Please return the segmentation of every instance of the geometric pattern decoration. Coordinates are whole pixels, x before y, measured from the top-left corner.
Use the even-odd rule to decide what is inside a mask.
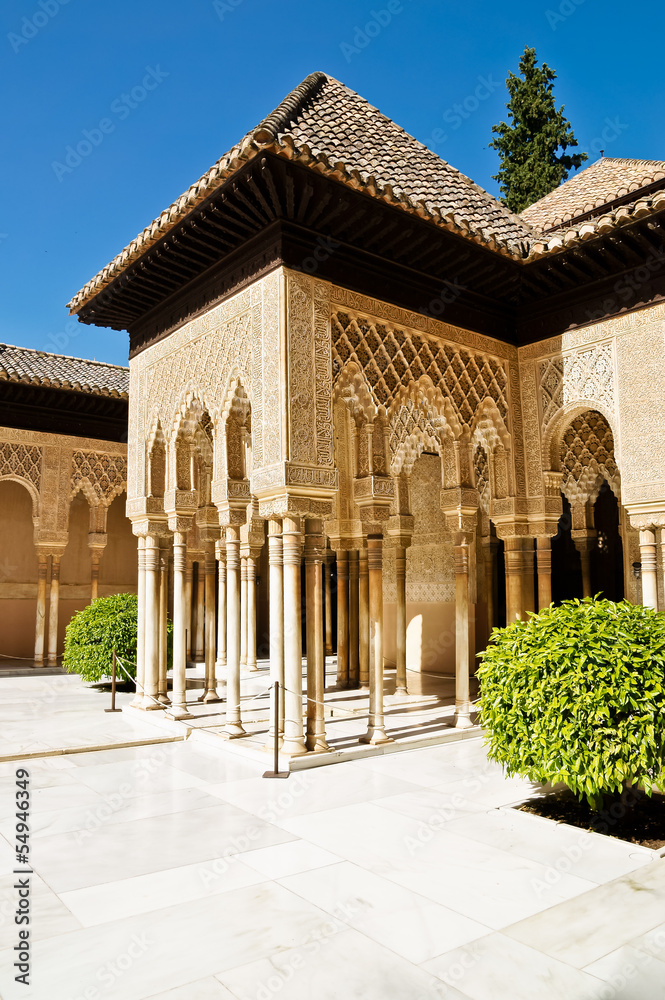
[[[580,351],[570,355],[546,358],[538,364],[543,422],[543,428],[547,427],[551,420],[561,408],[569,403],[581,400],[588,400],[603,404],[612,412],[615,408],[614,393],[614,380],[613,347],[609,341],[595,346],[588,350]]]
[[[603,480],[607,482],[617,498],[620,498],[620,478],[614,455],[614,443],[612,431],[605,417],[596,411],[588,410],[574,419],[569,426],[563,436],[560,453],[561,469],[563,473],[562,490],[571,503],[583,503],[595,500]]]
[[[508,410],[506,371],[501,363],[492,357],[472,353],[443,342],[423,338],[403,330],[364,318],[355,319],[342,312],[333,314],[333,371],[336,376],[349,361],[354,361],[364,373],[376,404],[388,408],[400,389],[427,375],[451,403],[461,423],[469,425],[482,401],[489,396],[493,399],[505,422]]]
[[[489,513],[490,489],[490,478],[488,459],[485,451],[483,447],[479,445],[474,450],[473,460],[476,489],[478,490],[480,501],[480,507],[485,513]]]
[[[32,483],[38,492],[40,490],[42,466],[42,451],[40,447],[7,442],[0,445],[0,476],[18,476]]]
[[[90,502],[108,506],[114,498],[127,489],[127,461],[125,456],[92,452],[75,451],[72,458],[71,493],[72,499],[79,490],[83,490]]]

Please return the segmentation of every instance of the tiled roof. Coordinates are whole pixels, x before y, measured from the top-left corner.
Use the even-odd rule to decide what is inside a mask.
[[[129,387],[129,369],[125,367],[49,353],[0,343],[0,381],[11,381],[77,391],[92,394],[127,398]]]
[[[365,193],[393,204],[509,256],[524,258],[533,232],[529,224],[513,214],[498,201],[337,80],[322,73],[313,73],[291,92],[277,108],[224,156],[73,297],[68,306],[73,313],[149,248],[252,157],[267,150],[299,162]]]
[[[583,216],[591,218],[605,214],[603,208],[619,200],[630,202],[639,200],[639,191],[659,181],[665,181],[665,161],[610,158],[602,158],[576,174],[553,191],[521,213],[521,217],[540,233],[554,229],[571,228],[571,222]],[[629,197],[631,193],[635,193],[634,200]]]

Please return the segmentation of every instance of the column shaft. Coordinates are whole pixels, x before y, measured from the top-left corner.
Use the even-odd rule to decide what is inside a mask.
[[[228,526],[226,530],[227,599],[227,698],[226,719],[224,731],[228,737],[234,738],[246,735],[241,721],[240,694],[240,557],[239,550],[240,546],[238,529],[234,526]]]
[[[48,666],[57,666],[57,651],[59,616],[60,562],[60,555],[52,555],[51,566],[51,575],[49,599],[48,651],[47,662]]]
[[[522,538],[518,536],[513,536],[505,539],[504,544],[506,587],[506,620],[508,624],[523,617],[523,599],[522,594],[523,572],[522,547]]]
[[[204,562],[199,560],[197,564],[196,608],[196,626],[194,658],[198,661],[204,661],[205,657],[205,633],[204,629],[205,617],[205,566]]]
[[[136,695],[132,702],[133,707],[143,707],[145,680],[145,627],[146,623],[145,590],[146,577],[145,572],[145,537],[138,536],[138,575],[137,598],[138,609],[137,622],[136,684]]]
[[[98,599],[100,566],[101,557],[98,553],[92,552],[91,555],[91,602]]]
[[[291,756],[299,755],[307,751],[303,731],[302,692],[301,589],[301,543],[300,518],[288,516],[283,518],[283,568],[284,590],[284,659],[285,681],[285,714],[283,752]]]
[[[325,655],[333,655],[332,626],[332,594],[330,565],[331,561],[330,557],[332,553],[329,549],[326,549],[324,563],[325,610]]]
[[[35,628],[35,647],[34,660],[35,666],[43,666],[46,628],[46,605],[48,557],[43,555],[39,555],[38,574],[37,597]]]
[[[349,606],[348,610],[349,622],[349,688],[359,688],[359,557],[357,549],[348,552],[349,562]]]
[[[270,641],[270,679],[274,689],[274,683],[278,682],[280,691],[279,714],[279,731],[282,735],[284,731],[284,611],[283,554],[282,550],[281,521],[277,519],[270,519],[268,527],[269,569],[269,619]],[[271,699],[271,716],[268,743],[271,748],[274,743],[276,707],[273,693]]]
[[[145,539],[145,683],[145,695],[142,707],[149,710],[161,708],[158,699],[159,663],[159,540],[157,536],[148,534]]]
[[[407,694],[406,649],[406,630],[407,626],[406,609],[406,549],[402,546],[396,546],[395,553],[396,591],[397,602],[396,609],[396,694]]]
[[[159,596],[159,633],[158,637],[159,657],[158,701],[165,705],[171,705],[168,696],[167,671],[167,620],[168,598],[168,552],[164,549],[160,549]]]
[[[528,536],[523,539],[522,546],[522,574],[523,578],[522,587],[522,616],[525,620],[528,616],[528,612],[534,612],[536,608],[535,600],[536,596],[535,592],[534,553],[533,538]]]
[[[241,621],[240,644],[240,660],[241,668],[247,668],[247,638],[248,608],[247,604],[248,590],[247,564],[248,560],[246,556],[241,556],[240,583]]]
[[[214,554],[214,545],[213,541],[207,541],[204,567],[205,575],[205,687],[203,696],[201,700],[205,702],[215,702],[219,700],[216,686],[215,665],[216,622],[215,594],[216,572],[216,564]]]
[[[538,611],[542,610],[546,608],[551,604],[552,600],[551,565],[551,538],[548,536],[538,536],[536,553],[538,581]]]
[[[216,670],[219,677],[219,668],[226,666],[226,553],[225,542],[222,540],[216,543],[216,553],[218,569],[218,603],[217,626],[217,641]]]
[[[469,654],[469,554],[470,548],[468,538],[455,545],[456,601],[456,637],[455,652],[456,672],[455,695],[455,727],[460,728],[468,728],[472,725],[470,715]]]
[[[193,627],[193,563],[189,556],[187,560],[186,579],[186,656],[188,662],[193,660],[192,650],[194,650]]]
[[[367,537],[368,555],[369,587],[370,655],[370,676],[369,721],[367,732],[359,741],[373,744],[390,742],[391,738],[386,735],[385,728],[383,706],[383,601],[382,578],[382,548],[383,540],[381,535],[371,535]]]
[[[173,542],[174,591],[173,602],[173,665],[172,710],[170,714],[177,718],[188,717],[186,701],[186,667],[187,659],[186,652],[187,608],[187,556],[186,533],[175,531]]]
[[[369,580],[367,547],[359,550],[359,679],[360,687],[364,689],[369,688]]]
[[[349,687],[349,623],[348,619],[349,595],[349,575],[348,552],[343,550],[337,550],[337,557],[337,687],[344,689]]]
[[[656,545],[655,533],[653,529],[642,529],[639,533],[641,564],[642,594],[642,604],[657,611],[658,607],[657,572]]]
[[[247,666],[248,670],[254,671],[258,669],[257,664],[257,655],[256,630],[257,626],[256,615],[256,560],[251,554],[247,559]]]
[[[329,749],[326,739],[324,707],[325,677],[324,637],[323,628],[323,546],[322,523],[317,520],[306,520],[305,541],[306,607],[307,664],[307,719],[306,742],[308,751],[323,752]]]

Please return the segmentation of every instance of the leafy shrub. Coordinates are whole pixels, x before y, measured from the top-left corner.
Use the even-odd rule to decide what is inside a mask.
[[[487,735],[488,757],[503,765],[508,775],[518,775],[535,781],[566,784],[580,799],[585,798],[593,809],[601,809],[604,795],[620,792],[631,784],[639,784],[649,794],[662,775],[665,761],[665,617],[645,607],[588,598],[568,601],[493,632],[479,671],[481,687],[480,718]]]
[[[80,674],[83,679],[89,682],[96,682],[111,676],[113,648],[122,659],[126,671],[134,678],[136,673],[135,665],[137,648],[138,601],[136,594],[123,593],[98,599],[74,615],[66,629],[63,666],[66,671]],[[167,622],[168,643],[167,664],[171,665],[171,644],[172,622]],[[118,679],[123,680],[126,674],[118,667]]]

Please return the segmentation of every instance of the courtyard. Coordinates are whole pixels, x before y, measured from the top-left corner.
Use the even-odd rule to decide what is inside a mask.
[[[224,748],[157,733],[154,726],[127,713],[104,714],[109,695],[63,675],[16,677],[6,670],[0,681],[2,811],[0,815],[0,975],[4,1000],[21,997],[78,1000],[250,1000],[320,998],[494,1000],[501,998],[656,1000],[665,995],[665,865],[656,852],[518,812],[513,806],[539,792],[527,781],[506,779],[485,757],[482,738],[473,731],[464,740],[296,771],[284,782],[261,778],[263,767]],[[14,981],[15,905],[13,786],[17,767],[30,771],[34,977],[29,988]]]

